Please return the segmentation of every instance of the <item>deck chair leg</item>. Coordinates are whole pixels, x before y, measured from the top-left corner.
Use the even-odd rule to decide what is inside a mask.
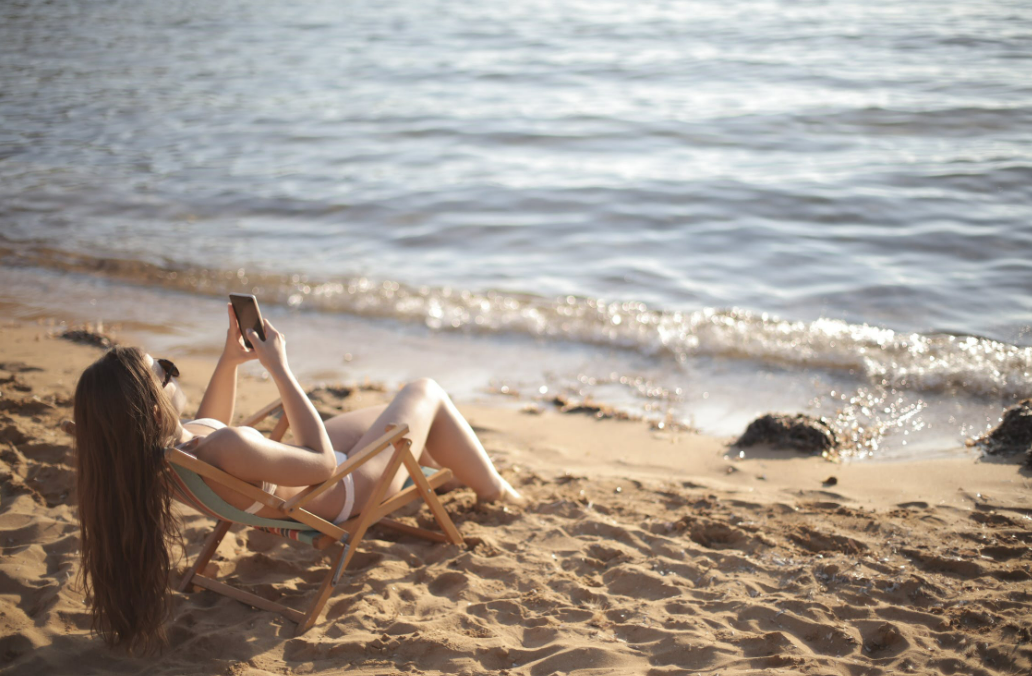
[[[304,618],[298,625],[294,636],[300,636],[313,626],[319,617],[324,606],[328,600],[343,570],[352,557],[355,548],[348,545],[339,545],[331,562],[331,566],[319,588],[315,598]]]
[[[184,592],[189,588],[194,576],[201,572],[213,556],[222,540],[229,530],[231,523],[228,521],[220,520],[203,544],[202,548],[189,572],[183,577],[176,591]]]
[[[347,544],[341,546],[333,560],[330,568],[304,621],[298,625],[296,635],[301,635],[314,625],[339,578],[341,573],[349,563],[371,524],[376,510],[366,509],[348,540]],[[400,467],[411,441],[403,438],[394,444],[395,450],[382,476],[375,486],[366,505],[378,505],[382,501],[390,483]]]
[[[456,545],[461,545],[464,541],[447,512],[444,508],[435,492],[430,486],[418,462],[406,447],[403,458],[406,468],[421,495],[433,514],[434,518],[443,531],[448,541]]]

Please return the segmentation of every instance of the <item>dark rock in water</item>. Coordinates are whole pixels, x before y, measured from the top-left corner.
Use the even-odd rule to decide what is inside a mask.
[[[113,338],[98,331],[94,331],[89,329],[74,329],[67,330],[60,334],[61,338],[77,343],[89,345],[106,349],[114,346],[116,342]]]
[[[969,445],[979,445],[987,454],[1007,454],[1027,452],[1027,462],[1032,463],[1032,399],[1026,399],[1005,410],[999,425],[987,434],[979,438],[969,441]]]
[[[825,419],[802,414],[789,415],[767,414],[753,421],[739,439],[734,442],[734,447],[747,447],[759,444],[765,444],[778,449],[787,449],[810,453],[821,453],[835,449],[837,445],[836,435]]]

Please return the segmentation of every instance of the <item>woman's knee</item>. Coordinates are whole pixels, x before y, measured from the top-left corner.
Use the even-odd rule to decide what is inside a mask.
[[[434,380],[430,378],[421,378],[410,382],[402,389],[408,392],[417,394],[429,399],[440,400],[444,398],[445,393],[442,387]]]

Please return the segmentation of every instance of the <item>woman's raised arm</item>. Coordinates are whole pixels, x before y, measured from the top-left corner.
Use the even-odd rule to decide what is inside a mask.
[[[237,387],[237,369],[239,365],[257,357],[255,352],[246,348],[243,343],[238,323],[231,304],[227,304],[229,323],[225,346],[198,409],[197,418],[212,418],[231,425],[234,412]]]
[[[253,429],[228,427],[211,433],[203,445],[197,449],[199,456],[235,476],[248,481],[271,480],[286,486],[300,486],[320,483],[330,477],[336,467],[336,457],[322,420],[290,370],[286,356],[284,337],[265,319],[265,341],[249,328],[247,336],[252,345],[251,350],[245,352],[241,342],[235,343],[247,358],[257,358],[268,371],[278,388],[286,416],[289,420],[296,445],[272,441]],[[231,317],[231,329],[224,358],[217,368],[198,413],[232,415],[232,405],[235,388],[234,337],[240,335],[234,317]]]
[[[266,340],[262,341],[255,331],[248,329],[248,337],[259,360],[268,371],[276,384],[282,400],[285,415],[289,419],[293,436],[298,445],[320,455],[326,469],[326,479],[331,475],[336,466],[336,458],[333,447],[321,418],[291,371],[287,362],[285,337],[275,329],[266,318],[264,322]]]

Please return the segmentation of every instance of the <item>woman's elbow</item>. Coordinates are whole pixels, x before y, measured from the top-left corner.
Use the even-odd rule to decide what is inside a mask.
[[[309,472],[311,473],[310,484],[316,484],[323,483],[331,477],[337,468],[336,456],[331,447],[309,446],[308,449],[312,455],[318,457],[312,457]]]
[[[331,451],[328,458],[324,453],[322,467],[321,469],[324,476],[322,477],[321,481],[325,481],[331,478],[337,467],[336,458],[335,454]]]

